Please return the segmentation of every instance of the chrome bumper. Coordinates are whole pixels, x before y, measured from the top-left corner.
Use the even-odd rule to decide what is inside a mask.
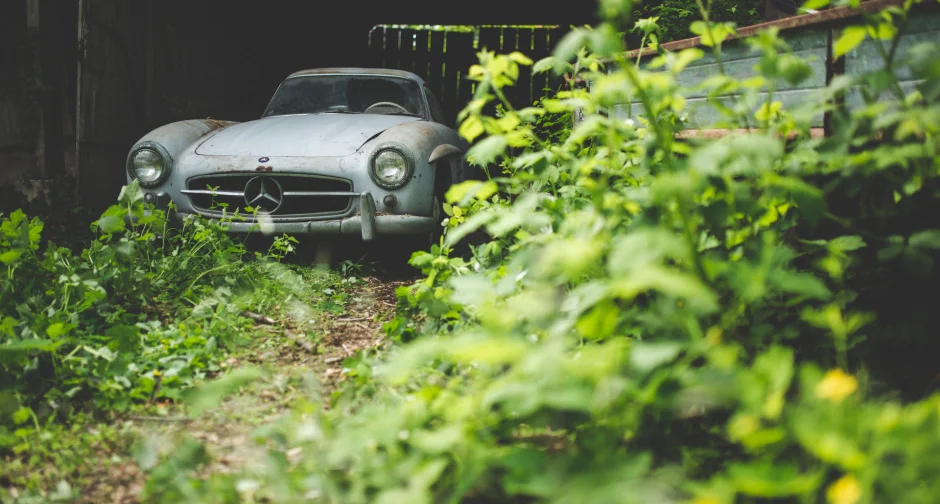
[[[377,235],[412,234],[429,232],[441,224],[432,217],[413,215],[398,215],[392,214],[376,215],[374,201],[370,192],[360,193],[360,214],[346,218],[310,221],[280,222],[266,220],[262,218],[252,222],[227,222],[229,232],[241,234],[257,232],[267,235],[273,234],[277,235],[284,234],[299,235],[312,234],[361,235],[363,241],[372,241]]]

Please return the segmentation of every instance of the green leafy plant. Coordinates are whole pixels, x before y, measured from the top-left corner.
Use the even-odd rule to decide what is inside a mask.
[[[276,238],[268,253],[253,258],[242,243],[233,240],[226,232],[229,223],[242,217],[233,214],[217,220],[186,218],[145,204],[138,185],[124,187],[117,202],[92,224],[96,239],[79,251],[49,243],[42,247],[43,222],[17,211],[0,219],[0,263],[4,267],[0,283],[0,454],[17,463],[17,453],[42,458],[40,453],[57,424],[83,418],[81,425],[102,417],[125,414],[131,408],[179,400],[181,392],[195,383],[223,372],[221,359],[245,338],[254,322],[243,315],[246,310],[263,312],[288,296],[271,265],[294,251],[295,238]]]
[[[916,2],[859,18],[867,36],[885,40],[883,64],[869,74],[840,78],[798,107],[786,107],[773,96],[775,83],[803,81],[810,74],[776,30],[764,31],[746,42],[758,60],[758,77],[742,82],[721,72],[697,85],[715,99],[716,127],[732,130],[721,138],[684,137],[688,93],[675,77],[705,53],[700,49],[658,53],[646,66],[625,58],[618,22],[629,18],[629,2],[602,2],[603,25],[572,31],[535,70],[573,73],[592,83],[589,89],[567,90],[516,111],[502,93],[531,62],[522,55],[484,53],[468,75],[476,81],[476,94],[460,116],[460,132],[475,144],[467,155],[474,164],[501,167],[484,181],[467,181],[447,191],[447,229],[441,243],[411,257],[423,278],[399,289],[399,313],[385,328],[398,344],[380,357],[358,356],[346,389],[329,400],[313,397],[297,405],[275,430],[257,434],[271,449],[270,471],[212,479],[211,488],[187,480],[178,495],[262,501],[317,499],[328,502],[689,502],[700,504],[747,502],[932,502],[939,491],[940,395],[924,392],[902,401],[879,366],[878,343],[896,341],[890,306],[877,301],[902,278],[925,277],[936,284],[937,230],[925,216],[935,215],[940,190],[936,166],[940,111],[935,43],[918,44],[903,56],[893,49],[900,31],[880,27],[902,25]],[[732,27],[706,14],[699,30],[717,62]],[[561,136],[544,135],[540,117],[583,110],[586,118]],[[834,135],[813,139],[809,118],[824,111],[833,115]],[[452,252],[462,238],[483,229],[490,238],[462,258]],[[903,62],[918,80],[917,90],[899,93],[897,69]],[[863,104],[855,109],[835,106],[849,89],[859,89]],[[933,326],[907,326],[910,341],[930,341]],[[626,103],[640,103],[644,112],[625,119],[613,110]],[[636,26],[649,35],[663,17]],[[876,100],[882,91],[895,93],[895,101]],[[502,107],[497,117],[484,114],[495,103]]]

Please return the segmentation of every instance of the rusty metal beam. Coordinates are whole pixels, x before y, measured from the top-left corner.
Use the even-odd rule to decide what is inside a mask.
[[[684,139],[693,138],[702,138],[711,139],[720,138],[732,134],[740,134],[760,132],[764,130],[757,128],[738,128],[736,129],[685,129],[681,130],[676,133],[676,138]],[[810,128],[810,138],[821,138],[825,137],[825,128]],[[791,133],[787,138],[788,140],[797,137],[796,133]]]

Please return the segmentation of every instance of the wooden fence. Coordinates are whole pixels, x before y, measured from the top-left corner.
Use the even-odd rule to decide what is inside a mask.
[[[423,78],[433,93],[437,95],[448,119],[453,123],[458,113],[472,97],[475,83],[465,78],[470,66],[478,62],[476,53],[484,49],[502,53],[520,51],[536,61],[549,55],[567,29],[557,26],[430,26],[418,27],[394,25],[376,25],[369,33],[369,50],[372,66],[411,71]],[[530,67],[523,67],[516,87],[506,90],[507,96],[516,108],[528,106],[545,94],[545,89],[555,89],[561,80],[545,73],[532,75]]]

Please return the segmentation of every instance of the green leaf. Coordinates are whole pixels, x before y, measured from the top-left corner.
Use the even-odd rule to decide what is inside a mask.
[[[59,322],[51,325],[46,329],[46,333],[49,338],[53,339],[57,339],[68,332],[67,326],[63,323]]]
[[[448,203],[455,204],[464,204],[471,199],[485,200],[497,192],[498,187],[495,181],[489,181],[467,180],[451,186],[445,194],[445,198]]]
[[[637,369],[643,372],[647,372],[668,362],[676,358],[682,350],[682,346],[677,343],[664,342],[660,343],[651,343],[637,342],[630,348],[630,363]]]
[[[153,436],[142,436],[134,445],[132,451],[132,456],[140,468],[147,471],[155,467],[159,459],[159,451],[157,445]]]
[[[432,454],[440,454],[449,451],[463,440],[464,434],[462,424],[449,424],[439,429],[431,431],[423,430],[415,432],[411,438],[411,443],[419,449]]]
[[[696,35],[700,36],[702,45],[709,47],[713,47],[721,44],[729,37],[736,33],[731,23],[717,23],[713,22],[708,24],[702,20],[692,22],[688,29]]]
[[[494,210],[476,212],[469,217],[462,223],[456,227],[447,231],[445,240],[447,245],[451,246],[457,243],[471,233],[475,232],[483,226],[491,222],[500,215]]]
[[[13,413],[12,418],[15,425],[20,425],[28,421],[32,414],[32,410],[28,407],[21,407]]]
[[[801,215],[807,219],[810,223],[815,223],[820,219],[825,211],[825,203],[823,191],[818,188],[807,183],[799,178],[791,177],[772,177],[771,183],[788,191],[799,208]]]
[[[618,326],[620,319],[620,310],[612,301],[605,301],[595,306],[583,316],[579,318],[575,328],[586,338],[597,340],[606,338],[612,335]]]
[[[689,307],[705,313],[712,312],[718,308],[716,294],[695,277],[684,272],[669,268],[653,265],[634,271],[624,279],[614,280],[609,283],[611,294],[628,299],[632,299],[642,293],[652,290],[674,297],[687,299]]]
[[[860,249],[865,247],[866,245],[863,239],[857,235],[847,235],[838,237],[830,241],[828,245],[830,249],[835,252],[846,252]]]
[[[759,355],[755,360],[752,370],[766,386],[765,394],[761,401],[760,408],[762,415],[770,419],[777,419],[782,412],[785,402],[785,395],[789,387],[794,373],[793,352],[789,347],[773,346]]]
[[[0,263],[6,264],[10,264],[18,259],[25,251],[22,249],[12,249],[0,254]]]
[[[107,215],[100,218],[96,223],[101,232],[109,234],[119,232],[125,229],[125,223],[123,218],[116,216]]]
[[[518,51],[513,52],[508,55],[510,59],[518,64],[527,66],[533,64],[533,60],[528,57],[522,53]]]
[[[187,405],[189,415],[195,417],[210,409],[217,407],[226,397],[236,392],[240,388],[264,376],[264,372],[259,369],[251,367],[237,368],[221,378],[209,381],[194,389],[189,390],[183,395]]]
[[[751,496],[765,498],[779,498],[791,496],[808,494],[818,486],[820,478],[819,473],[802,473],[793,465],[778,462],[772,465],[766,463],[749,465],[734,463],[730,466],[729,474],[736,489],[741,493]]]
[[[655,264],[660,264],[666,260],[673,260],[681,264],[687,264],[691,259],[689,247],[682,237],[660,228],[641,228],[618,239],[613,244],[608,260],[608,267],[613,278],[627,275],[631,272]]]
[[[465,119],[459,128],[459,133],[462,137],[471,142],[485,131],[482,121],[477,115],[471,115]]]
[[[589,36],[589,32],[583,29],[578,28],[568,32],[559,42],[555,48],[552,55],[555,59],[554,71],[559,74],[560,66],[560,62],[567,62],[574,58],[576,54],[586,43]]]
[[[772,271],[770,279],[778,289],[784,292],[795,294],[818,300],[827,300],[832,296],[832,292],[828,288],[822,281],[811,274],[807,273],[778,269]]]
[[[37,339],[26,339],[0,344],[0,352],[19,352],[33,350],[46,351],[46,352],[55,350],[58,345],[47,340]]]
[[[842,34],[833,46],[834,57],[839,58],[854,49],[863,42],[868,33],[867,27],[857,26],[851,26],[843,29]]]
[[[815,10],[819,10],[829,5],[831,0],[808,0],[803,4],[803,8]]]
[[[518,339],[504,338],[481,338],[474,336],[468,336],[453,340],[447,347],[447,354],[457,362],[468,364],[470,363],[503,364],[513,362],[524,356],[531,347],[525,342]]]
[[[474,165],[481,166],[485,166],[495,161],[499,156],[503,154],[508,144],[507,138],[503,135],[492,135],[479,142],[469,149],[467,156],[468,161]]]
[[[940,230],[934,229],[930,229],[911,235],[909,239],[909,244],[914,247],[925,248],[940,249]]]
[[[535,63],[532,69],[532,74],[537,74],[546,72],[550,70],[559,69],[563,72],[573,70],[573,66],[569,63],[567,61],[561,60],[553,56],[549,56],[539,60],[539,61]]]
[[[659,26],[657,22],[659,19],[658,15],[657,17],[642,18],[637,21],[634,25],[634,31],[638,30],[646,34],[648,34],[659,30]]]
[[[780,74],[786,81],[792,85],[797,85],[812,76],[812,69],[808,63],[802,59],[792,54],[786,54],[781,56],[778,64]]]

